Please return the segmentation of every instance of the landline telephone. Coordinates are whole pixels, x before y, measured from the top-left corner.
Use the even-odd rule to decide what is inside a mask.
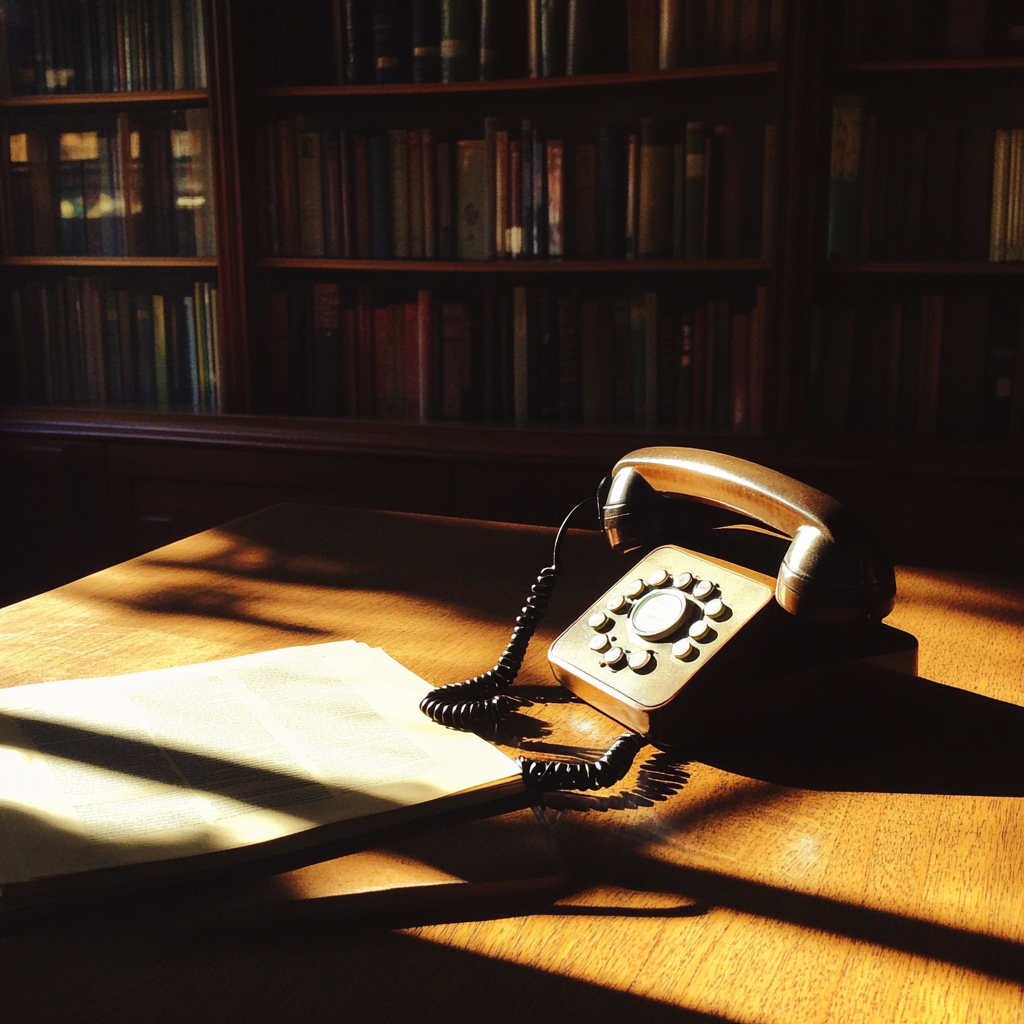
[[[557,638],[547,654],[556,679],[580,698],[630,729],[599,761],[590,764],[521,760],[526,781],[542,788],[600,788],[620,780],[645,742],[668,747],[685,735],[686,720],[722,688],[748,688],[830,665],[861,661],[917,675],[917,639],[882,622],[895,605],[895,575],[849,509],[825,494],[773,470],[728,455],[690,448],[653,447],[634,451],[618,461],[596,496],[603,531],[615,552],[652,549]],[[511,709],[509,690],[554,586],[559,544],[570,520],[592,498],[569,513],[557,535],[552,563],[538,575],[505,652],[493,669],[475,678],[433,690],[420,705],[427,714],[446,725],[469,728],[496,722]],[[664,541],[682,539],[677,532],[756,524],[791,541],[775,576]]]

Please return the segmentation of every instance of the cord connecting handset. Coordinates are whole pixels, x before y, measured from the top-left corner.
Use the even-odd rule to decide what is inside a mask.
[[[688,703],[683,694],[753,684],[841,662],[864,660],[916,674],[916,639],[881,623],[894,606],[895,580],[892,566],[881,557],[849,509],[821,492],[777,472],[734,457],[696,449],[657,447],[638,450],[622,458],[599,490],[597,501],[603,529],[613,551],[652,550],[552,644],[548,657],[556,678],[575,694],[631,729],[599,761],[587,763],[521,760],[525,782],[542,789],[596,789],[619,782],[645,742],[669,745],[685,740]],[[420,706],[433,720],[462,729],[492,726],[516,704],[508,693],[552,592],[558,564],[557,551],[570,519],[593,499],[574,508],[557,533],[552,563],[538,575],[504,654],[488,673],[431,691]],[[678,510],[685,505],[688,529],[758,523],[791,540],[775,578],[719,558],[663,542],[678,528]]]

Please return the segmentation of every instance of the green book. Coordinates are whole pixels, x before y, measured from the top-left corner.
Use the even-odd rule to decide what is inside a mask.
[[[861,188],[862,177],[861,162],[861,148],[864,118],[864,101],[863,96],[835,96],[833,107],[829,199],[828,239],[827,254],[830,260],[855,260],[859,257]]]
[[[157,407],[162,410],[168,409],[169,403],[167,341],[165,312],[163,295],[156,294],[152,295],[152,321],[155,377]]]
[[[480,36],[478,26],[474,24],[474,6],[478,14],[480,6],[479,0],[474,4],[472,0],[441,0],[441,82],[466,81],[476,79],[479,73],[478,54]]]

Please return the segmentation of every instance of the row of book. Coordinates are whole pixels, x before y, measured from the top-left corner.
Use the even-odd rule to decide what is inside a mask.
[[[448,82],[525,77],[556,77],[605,72],[647,72],[693,66],[770,60],[776,57],[783,24],[783,0],[372,0],[316,0],[299,5],[283,0],[272,0],[267,48],[262,61],[268,80],[277,85],[369,84]]]
[[[126,287],[112,279],[71,275],[15,285],[11,289],[10,345],[6,345],[6,401],[53,406],[132,407],[199,412],[219,412],[221,382],[216,287],[207,281],[171,282],[143,287]]]
[[[997,129],[987,122],[960,126],[953,120],[926,125],[905,123],[890,117],[866,112],[863,96],[836,96],[833,111],[828,250],[830,260],[1024,260],[1024,130]]]
[[[8,255],[165,256],[216,256],[216,241],[208,110],[199,108],[164,116],[161,124],[138,127],[125,112],[111,117],[104,124],[87,131],[53,132],[33,131],[0,136],[0,242]]]
[[[1019,294],[1012,291],[965,290],[941,294],[880,297],[872,301],[842,302],[814,307],[808,368],[805,428],[812,434],[854,434],[961,438],[992,436],[1021,438],[1024,400],[1024,305]]]
[[[351,415],[420,420],[477,420],[517,423],[620,423],[733,433],[760,432],[764,426],[767,288],[713,300],[682,299],[676,291],[583,291],[577,287],[485,287],[469,298],[428,289],[389,295],[370,286],[325,281],[273,290],[267,294],[266,373],[269,405],[274,411],[323,416]]]
[[[0,92],[4,95],[205,89],[207,85],[206,64],[206,40],[203,0],[5,0],[0,8]]]
[[[984,56],[1021,56],[1024,52],[1024,11],[1017,0],[875,0],[846,0],[845,51],[847,60],[889,59],[902,60],[930,58],[975,59]]]
[[[502,130],[496,118],[485,118],[484,138],[440,142],[432,129],[396,129],[373,136],[331,128],[312,131],[301,116],[264,126],[258,171],[263,251],[273,257],[311,257],[490,260],[529,258],[735,258],[764,256],[771,252],[776,202],[776,126],[758,126],[742,134],[730,126],[692,120],[677,137],[648,118],[632,133],[611,124],[601,124],[596,141],[572,143],[523,120],[517,132]]]

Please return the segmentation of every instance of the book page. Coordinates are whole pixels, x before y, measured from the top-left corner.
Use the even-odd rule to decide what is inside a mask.
[[[429,721],[417,708],[429,685],[382,652],[352,640],[269,652],[203,664],[113,677],[42,683],[0,690],[0,885],[241,847],[299,833],[319,825],[365,818],[459,794],[517,785],[520,770],[512,760],[476,735],[448,730]]]

